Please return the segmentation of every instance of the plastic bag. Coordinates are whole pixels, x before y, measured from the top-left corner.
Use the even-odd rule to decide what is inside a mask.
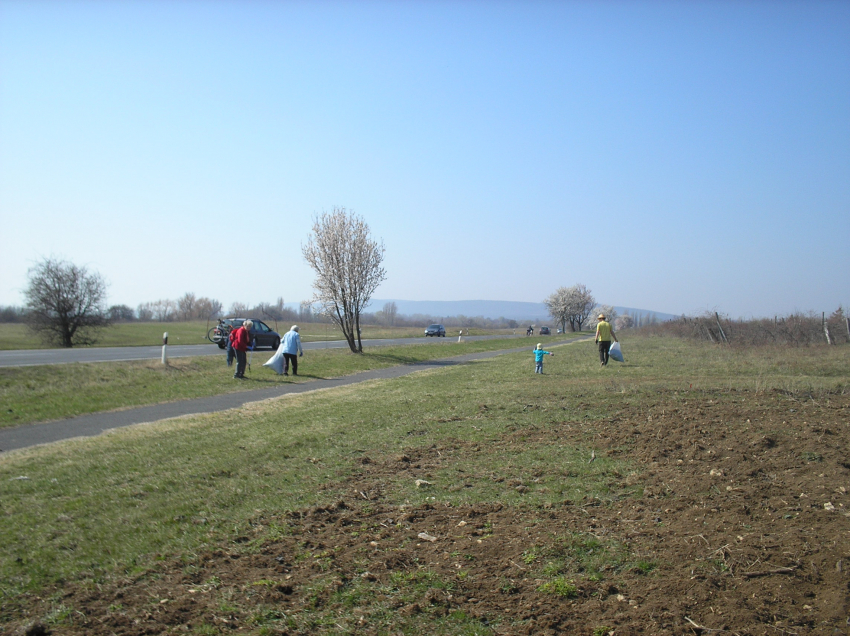
[[[284,368],[284,359],[283,352],[279,349],[263,366],[269,367],[273,369],[278,375],[282,375]]]
[[[614,342],[609,350],[609,357],[619,362],[624,362],[624,358],[621,350],[619,342]]]

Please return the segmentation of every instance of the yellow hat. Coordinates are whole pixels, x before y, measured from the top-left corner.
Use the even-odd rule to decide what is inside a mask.
[[[605,320],[605,315],[603,314],[599,314],[598,319],[599,320]]]

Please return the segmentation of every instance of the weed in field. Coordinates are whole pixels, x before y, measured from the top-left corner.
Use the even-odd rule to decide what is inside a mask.
[[[540,557],[541,549],[537,547],[533,547],[523,552],[522,557],[523,562],[527,565],[530,565],[536,562]]]
[[[559,576],[540,585],[537,590],[543,593],[555,595],[564,598],[573,598],[577,596],[578,590],[577,586],[571,581],[562,576]]]
[[[634,565],[634,571],[640,574],[648,574],[655,570],[658,566],[657,561],[638,560]]]

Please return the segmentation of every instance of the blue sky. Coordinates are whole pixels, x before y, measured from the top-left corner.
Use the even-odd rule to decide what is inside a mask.
[[[0,304],[21,304],[29,267],[48,255],[61,257],[100,272],[109,282],[109,302],[133,305],[192,292],[229,303],[308,299],[313,276],[300,254],[315,214],[341,205],[362,215],[386,247],[387,279],[374,296],[410,300],[506,300],[538,302],[559,286],[584,283],[600,302],[678,314],[717,309],[736,318],[850,306],[850,6],[848,2],[482,2],[301,2],[0,0]]]

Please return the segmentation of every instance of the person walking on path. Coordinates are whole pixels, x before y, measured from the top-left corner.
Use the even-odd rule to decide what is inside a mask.
[[[543,359],[544,355],[554,356],[554,354],[550,352],[546,351],[542,349],[542,344],[538,343],[534,351],[536,365],[535,369],[535,373],[543,374]]]
[[[280,346],[284,356],[284,362],[283,375],[287,377],[290,362],[292,366],[293,376],[298,375],[297,370],[297,354],[303,357],[303,350],[299,333],[299,326],[293,325],[290,330],[284,336]]]
[[[233,348],[236,353],[237,367],[233,378],[240,379],[245,379],[244,374],[247,363],[247,353],[251,340],[250,331],[253,325],[252,320],[245,320],[241,326],[233,331],[231,336]]]
[[[609,352],[612,340],[618,342],[617,338],[610,324],[607,322],[604,314],[599,314],[595,340],[598,346],[600,361],[602,367],[607,366],[609,358]]]

